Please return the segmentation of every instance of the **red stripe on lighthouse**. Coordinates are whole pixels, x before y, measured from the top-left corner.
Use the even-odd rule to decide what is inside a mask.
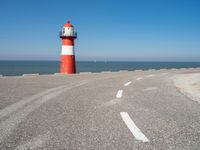
[[[74,45],[74,39],[72,38],[63,38],[62,41],[62,45]]]
[[[61,58],[61,63],[60,72],[62,73],[66,73],[71,74],[76,73],[75,57],[75,55],[62,55]]]

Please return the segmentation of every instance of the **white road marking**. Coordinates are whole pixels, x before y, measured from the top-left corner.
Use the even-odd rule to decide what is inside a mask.
[[[131,84],[133,82],[130,81],[126,83],[125,82],[124,86],[127,86]]]
[[[135,79],[138,80],[136,81],[143,79],[142,77],[139,77]]]
[[[123,120],[129,129],[136,139],[141,141],[144,142],[149,142],[149,140],[147,138],[135,124],[128,114],[127,112],[120,112],[120,114]]]
[[[116,98],[121,98],[123,93],[123,90],[119,90],[116,95]]]

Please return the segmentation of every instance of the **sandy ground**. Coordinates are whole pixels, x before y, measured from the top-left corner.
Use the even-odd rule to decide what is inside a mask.
[[[186,74],[176,75],[173,79],[175,86],[184,94],[193,100],[197,101],[200,105],[200,73],[194,73],[190,74]]]

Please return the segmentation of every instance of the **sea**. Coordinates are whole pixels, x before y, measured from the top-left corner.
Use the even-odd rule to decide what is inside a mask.
[[[114,71],[127,70],[132,71],[140,69],[142,70],[155,69],[162,69],[167,68],[165,69],[176,68],[195,68],[200,67],[200,62],[158,62],[132,61],[128,62],[116,61],[77,61],[76,64],[77,72],[95,72],[110,71]],[[0,61],[0,75],[7,76],[17,76],[25,74],[33,74],[37,73],[42,74],[48,74],[59,73],[60,63],[59,61]]]

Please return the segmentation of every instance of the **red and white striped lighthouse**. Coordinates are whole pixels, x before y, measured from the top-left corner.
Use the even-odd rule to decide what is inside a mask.
[[[77,33],[74,30],[74,28],[72,24],[71,25],[69,19],[66,24],[64,26],[61,32],[60,33],[60,37],[62,40],[62,45],[61,58],[60,73],[72,74],[76,73],[76,64],[75,60],[74,43],[74,39],[78,38],[77,37]]]

